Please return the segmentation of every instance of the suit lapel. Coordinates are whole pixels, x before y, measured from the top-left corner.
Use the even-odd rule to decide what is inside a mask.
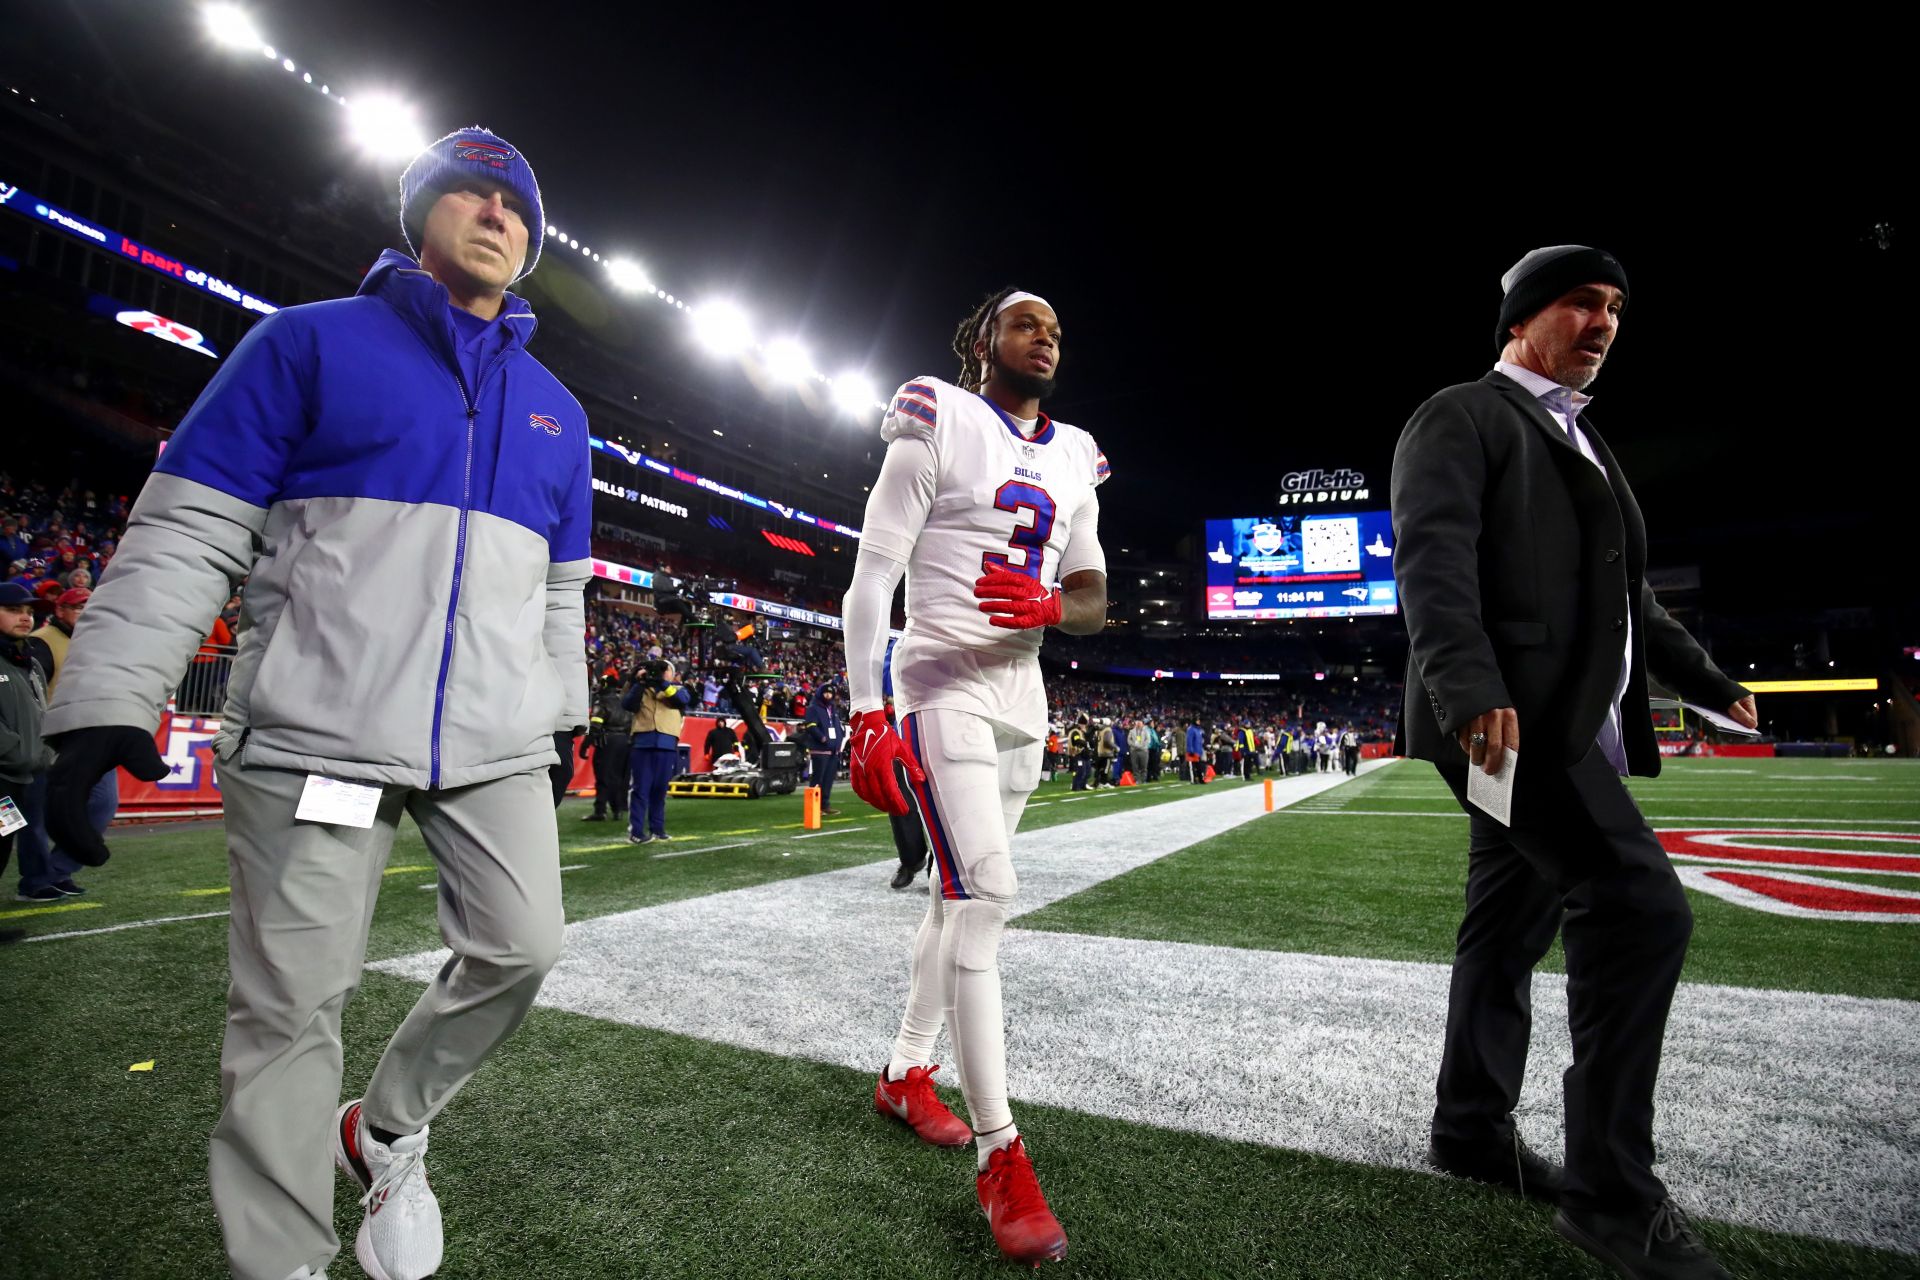
[[[1612,492],[1611,467],[1607,476],[1602,476],[1543,405],[1525,388],[1497,371],[1491,371],[1482,379],[1497,389],[1549,442],[1564,474],[1569,477],[1576,501],[1603,507],[1609,497],[1618,505],[1618,496]]]
[[[1644,571],[1646,541],[1644,521],[1621,466],[1594,425],[1583,418],[1580,422],[1582,432],[1605,470],[1607,480],[1621,514],[1627,549],[1630,577],[1636,579]]]
[[[1564,430],[1531,392],[1498,371],[1491,371],[1482,379],[1498,390],[1506,399],[1520,409],[1523,414],[1557,446],[1564,449],[1586,465],[1586,460]]]

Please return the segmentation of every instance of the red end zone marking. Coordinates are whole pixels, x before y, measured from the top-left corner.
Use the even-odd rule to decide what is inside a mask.
[[[1817,884],[1782,880],[1759,874],[1721,870],[1706,873],[1713,879],[1769,897],[1792,906],[1818,912],[1872,913],[1899,916],[1920,915],[1920,899],[1895,897],[1843,887],[1837,884]]]
[[[1920,876],[1920,834],[1902,833],[1741,828],[1658,830],[1657,836],[1670,857],[1685,861],[1737,862],[1760,866],[1784,868],[1803,867]],[[1750,843],[1757,836],[1771,840],[1782,838],[1816,838],[1826,841],[1864,840],[1879,843],[1899,843],[1914,846],[1915,853],[1855,853],[1790,845]]]
[[[1907,923],[1920,924],[1920,893],[1869,886],[1853,885],[1790,872],[1754,873],[1725,868],[1707,868],[1683,865],[1674,870],[1686,888],[1710,895],[1735,905],[1773,915],[1830,922]]]

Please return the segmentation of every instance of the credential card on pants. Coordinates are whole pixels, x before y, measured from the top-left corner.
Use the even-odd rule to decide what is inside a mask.
[[[380,785],[359,784],[326,778],[318,775],[308,775],[296,812],[296,820],[366,829],[373,825],[383,789]]]
[[[1468,800],[1506,827],[1511,825],[1511,809],[1515,775],[1517,770],[1517,750],[1503,748],[1503,758],[1498,772],[1488,775],[1481,766],[1470,766],[1467,785]]]
[[[0,796],[0,836],[9,835],[24,828],[28,825],[17,804],[10,796]]]

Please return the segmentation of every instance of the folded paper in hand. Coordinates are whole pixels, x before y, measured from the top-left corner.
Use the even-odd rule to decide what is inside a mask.
[[[1470,766],[1467,785],[1467,796],[1469,801],[1505,826],[1511,826],[1511,812],[1514,782],[1517,769],[1517,750],[1503,748],[1503,759],[1497,772],[1490,775],[1479,765]]]
[[[1758,739],[1761,735],[1757,729],[1751,729],[1722,713],[1690,702],[1661,698],[1651,698],[1650,709],[1655,711],[1680,709],[1713,727],[1722,734],[1743,739]]]

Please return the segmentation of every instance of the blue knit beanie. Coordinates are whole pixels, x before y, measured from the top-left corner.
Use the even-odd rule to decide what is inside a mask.
[[[454,131],[428,146],[410,163],[400,179],[401,223],[405,240],[417,259],[428,211],[441,194],[462,180],[481,178],[496,182],[515,192],[528,206],[528,247],[524,267],[515,282],[532,272],[539,258],[546,228],[538,183],[525,157],[500,137],[477,125]]]

